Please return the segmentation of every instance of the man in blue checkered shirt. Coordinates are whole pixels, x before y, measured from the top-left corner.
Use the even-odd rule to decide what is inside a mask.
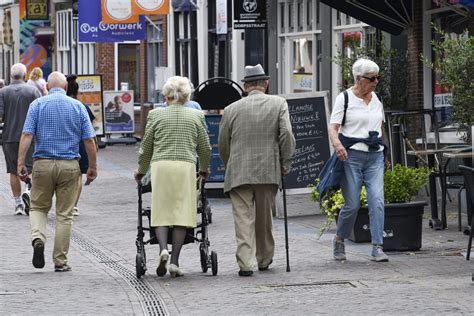
[[[35,268],[43,268],[45,264],[44,255],[44,248],[46,237],[47,214],[51,208],[53,195],[56,194],[56,228],[53,255],[53,259],[56,272],[70,271],[71,267],[67,263],[73,215],[73,209],[78,192],[78,178],[81,174],[78,161],[79,157],[79,142],[84,141],[89,161],[86,185],[93,181],[97,175],[96,150],[94,138],[95,133],[85,108],[79,101],[66,96],[67,86],[66,76],[58,72],[52,72],[48,78],[48,84],[49,94],[34,101],[30,105],[20,141],[18,159],[18,174],[23,181],[29,177],[25,167],[25,159],[26,153],[34,138],[35,146],[32,180],[30,219],[34,252],[32,261]]]

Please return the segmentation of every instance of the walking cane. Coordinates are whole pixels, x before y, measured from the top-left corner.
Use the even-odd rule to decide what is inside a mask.
[[[284,181],[284,177],[283,175],[281,179],[282,183],[283,199],[284,219],[285,237],[286,257],[286,264],[287,264],[286,268],[286,272],[290,272],[289,255],[288,233],[287,213],[286,193],[285,185]]]

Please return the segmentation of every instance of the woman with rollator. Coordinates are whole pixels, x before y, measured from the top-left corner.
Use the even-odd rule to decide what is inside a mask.
[[[183,272],[179,265],[179,255],[186,236],[186,227],[196,227],[197,202],[196,191],[196,170],[197,156],[199,160],[199,174],[205,178],[209,175],[209,165],[211,150],[203,112],[183,106],[190,99],[191,91],[188,79],[184,77],[175,76],[168,79],[162,90],[166,100],[167,107],[153,110],[149,112],[144,135],[138,154],[138,169],[135,174],[135,179],[139,182],[150,167],[151,173],[152,196],[151,201],[151,222],[150,226],[155,228],[155,232],[160,246],[160,259],[156,272],[158,276],[164,276],[168,271],[172,277],[183,276]],[[168,231],[172,226],[172,246],[171,261],[168,266]]]

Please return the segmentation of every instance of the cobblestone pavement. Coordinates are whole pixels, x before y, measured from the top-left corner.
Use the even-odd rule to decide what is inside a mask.
[[[450,204],[449,229],[435,232],[428,227],[428,206],[425,212],[422,250],[415,252],[391,252],[389,263],[374,263],[369,260],[370,245],[346,242],[348,261],[336,262],[332,260],[331,240],[334,230],[330,230],[318,240],[317,233],[325,218],[320,215],[289,218],[289,235],[291,272],[286,273],[283,220],[274,220],[277,247],[273,265],[267,272],[255,272],[251,279],[237,276],[233,222],[230,201],[226,199],[210,199],[214,222],[209,226],[211,247],[218,254],[219,271],[217,276],[201,272],[197,243],[185,245],[181,257],[181,266],[185,271],[185,277],[172,279],[168,275],[160,279],[154,272],[157,264],[158,246],[147,246],[148,271],[142,279],[136,280],[135,273],[137,202],[136,186],[132,176],[136,161],[136,146],[115,145],[99,150],[99,177],[91,186],[85,187],[79,204],[81,215],[75,219],[69,261],[74,271],[67,273],[54,273],[51,259],[53,228],[51,219],[46,247],[46,267],[39,271],[31,266],[32,249],[29,234],[29,219],[24,216],[13,216],[13,206],[6,174],[0,178],[0,314],[5,315],[207,315],[274,315],[280,313],[291,315],[324,314],[473,314],[471,303],[473,288],[470,263],[463,257],[468,238],[456,230],[455,204]],[[290,198],[288,208],[302,207],[308,195]],[[0,170],[5,170],[3,154],[0,154]],[[149,197],[145,196],[145,204],[149,203]]]

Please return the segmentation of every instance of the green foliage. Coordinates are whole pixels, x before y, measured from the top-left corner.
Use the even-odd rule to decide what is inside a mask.
[[[452,101],[453,111],[453,120],[460,125],[458,130],[467,131],[467,136],[464,140],[469,143],[472,137],[470,127],[474,122],[474,36],[468,36],[467,30],[462,36],[451,36],[438,28],[434,27],[435,31],[440,35],[440,40],[432,40],[432,46],[434,53],[440,57],[435,64],[431,62],[424,56],[421,57],[425,64],[439,74],[439,81],[444,87],[452,89],[453,95]]]
[[[430,171],[426,168],[418,168],[408,167],[397,164],[393,169],[385,172],[384,179],[384,191],[385,203],[399,203],[410,202],[417,194],[420,189],[427,184],[428,178]],[[344,201],[341,189],[331,191],[327,193],[325,198],[321,201],[319,199],[319,193],[316,189],[319,182],[318,178],[315,186],[311,186],[311,200],[315,202],[319,202],[321,212],[326,216],[326,220],[320,231],[319,237],[331,226],[343,205]],[[365,186],[362,186],[361,195],[361,207],[367,207],[367,195]]]
[[[337,56],[331,60],[342,68],[343,78],[343,84],[340,88],[343,90],[348,88],[354,84],[354,79],[352,73],[352,66],[357,59],[364,57],[371,59],[378,65],[380,69],[379,73],[382,77],[377,86],[377,91],[383,99],[384,108],[389,109],[395,109],[400,110],[406,107],[408,95],[408,67],[406,54],[394,49],[387,49],[384,44],[382,38],[371,47],[361,47],[351,43],[351,50],[354,53],[347,57],[339,48]]]

